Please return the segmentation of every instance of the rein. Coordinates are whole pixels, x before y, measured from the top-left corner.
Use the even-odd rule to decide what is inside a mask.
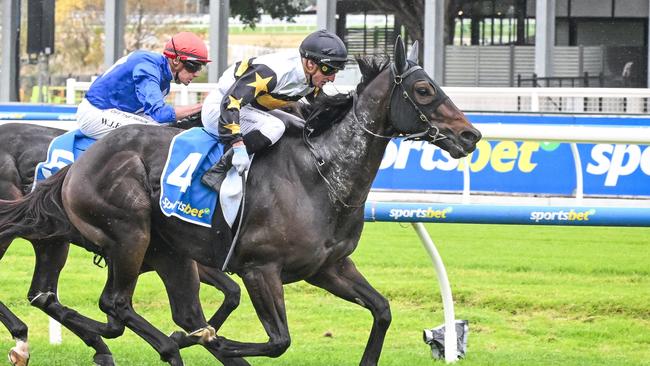
[[[306,126],[303,129],[303,140],[305,144],[308,148],[312,156],[315,160],[316,169],[319,175],[327,185],[328,190],[336,199],[339,202],[346,208],[359,208],[365,205],[365,198],[362,202],[355,204],[351,204],[344,201],[337,192],[333,185],[321,171],[321,167],[325,165],[325,161],[320,154],[315,148],[309,139],[310,135],[314,131]]]
[[[439,129],[420,109],[410,96],[404,87],[402,82],[412,73],[423,68],[417,65],[412,66],[403,73],[398,75],[393,62],[390,66],[393,77],[393,83],[390,94],[388,109],[390,109],[390,105],[397,88],[401,89],[401,93],[403,98],[408,101],[418,114],[420,120],[428,125],[427,129],[421,132],[405,135],[396,134],[390,135],[384,135],[378,134],[370,130],[359,120],[356,110],[358,99],[358,95],[355,91],[351,93],[353,101],[352,110],[352,115],[355,123],[359,125],[363,131],[375,137],[387,139],[398,138],[403,138],[407,140],[424,140],[426,136],[429,143],[433,143],[448,138],[439,131]],[[309,138],[313,130],[306,126],[303,130],[303,139],[310,152],[315,161],[316,169],[319,175],[326,184],[331,195],[335,197],[337,201],[347,208],[359,208],[365,205],[365,199],[358,203],[346,203],[340,196],[331,182],[323,173],[320,169],[327,163],[311,142]],[[434,106],[434,110],[436,109],[450,97],[446,96],[440,99]]]

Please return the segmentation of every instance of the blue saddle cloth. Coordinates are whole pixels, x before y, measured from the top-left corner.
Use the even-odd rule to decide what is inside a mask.
[[[217,162],[223,153],[222,145],[202,128],[197,127],[176,135],[172,140],[167,159],[161,177],[161,185],[160,206],[164,215],[177,217],[182,220],[203,226],[211,227],[213,214],[218,200],[217,193],[201,183],[200,179],[204,172]]]
[[[97,140],[86,136],[78,130],[73,130],[55,138],[50,144],[48,149],[46,161],[40,163],[35,167],[34,188],[38,182],[44,180],[66,166],[71,164]]]

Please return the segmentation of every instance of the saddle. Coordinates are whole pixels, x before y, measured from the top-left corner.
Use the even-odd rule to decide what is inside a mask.
[[[77,159],[97,140],[86,136],[78,130],[72,130],[53,139],[48,148],[46,161],[40,163],[36,166],[33,187],[39,182],[44,180],[66,166],[71,164]]]
[[[234,223],[242,196],[242,181],[234,168],[230,170],[218,194],[214,191],[200,182],[202,174],[218,161],[223,153],[223,146],[203,128],[193,128],[175,136],[171,143],[167,159],[161,177],[161,191],[159,204],[164,215],[169,217],[173,216],[185,221],[202,226],[212,227],[215,220],[215,209],[220,207],[221,215],[230,228]]]

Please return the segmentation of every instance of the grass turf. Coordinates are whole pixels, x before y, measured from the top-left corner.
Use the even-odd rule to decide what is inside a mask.
[[[470,320],[469,348],[462,365],[650,365],[650,253],[648,228],[586,228],[572,227],[433,224],[427,226],[445,262],[455,298],[457,318]],[[390,300],[393,318],[380,361],[380,365],[434,365],[428,347],[421,340],[421,329],[443,323],[442,308],[436,278],[429,259],[410,226],[391,223],[367,224],[359,246],[353,257],[358,267],[375,287]],[[358,365],[371,325],[371,315],[365,310],[302,282],[284,287],[292,345],[279,359],[250,358],[249,362],[256,365]],[[90,365],[93,352],[71,333],[64,329],[62,346],[48,344],[47,317],[37,309],[30,307],[25,299],[34,262],[30,245],[19,239],[9,249],[0,267],[0,299],[29,325],[32,365]],[[61,277],[60,298],[64,304],[97,319],[105,319],[96,305],[107,272],[92,265],[91,254],[74,247]],[[141,276],[134,299],[135,309],[167,334],[175,330],[160,280],[153,273]],[[119,365],[162,365],[154,350],[129,330],[120,338],[107,341]],[[267,339],[245,293],[241,304],[219,333],[238,340],[262,342]],[[181,351],[187,365],[219,364],[204,350],[195,347]],[[200,296],[207,313],[216,309],[223,296],[203,285]],[[6,331],[0,339],[0,349],[7,350],[14,344]]]

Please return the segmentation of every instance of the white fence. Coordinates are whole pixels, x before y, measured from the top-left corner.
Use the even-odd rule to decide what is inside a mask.
[[[637,114],[648,113],[650,109],[650,89],[614,88],[529,88],[489,87],[444,87],[445,91],[460,109],[466,111],[504,112],[557,112],[582,113]],[[193,103],[203,100],[206,94],[215,88],[216,84],[206,83],[193,83],[187,86],[172,84],[171,90],[173,102],[182,105]],[[88,90],[91,82],[79,82],[74,79],[68,79],[66,83],[66,104],[77,104],[80,99],[79,93],[83,93]],[[329,93],[336,92],[347,92],[355,87],[349,83],[357,77],[357,70],[352,66],[344,80],[347,84],[339,83],[326,86],[325,91]]]

